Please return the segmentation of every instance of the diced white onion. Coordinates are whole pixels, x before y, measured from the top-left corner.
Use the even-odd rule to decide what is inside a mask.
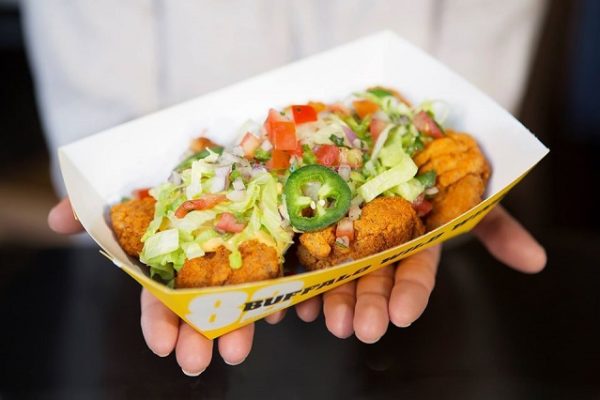
[[[433,195],[437,194],[439,191],[439,190],[436,186],[429,188],[424,191],[425,194],[430,196]]]
[[[242,147],[240,146],[234,146],[232,150],[232,154],[238,157],[243,157],[244,155],[244,151]]]
[[[238,178],[233,181],[232,185],[235,191],[240,191],[245,189],[245,186],[242,180],[243,179]]]
[[[362,211],[359,206],[354,205],[356,206],[351,206],[349,210],[348,217],[353,221],[358,220],[356,219],[360,218]]]
[[[343,247],[348,248],[350,245],[349,237],[343,236],[341,237],[336,238],[336,244],[337,244]]]
[[[377,139],[373,148],[373,150],[371,154],[371,159],[375,160],[378,157],[379,153],[383,147],[383,146],[387,140],[389,133],[395,126],[394,124],[388,124],[380,134]]]
[[[344,181],[348,181],[350,177],[351,171],[351,169],[349,165],[340,165],[339,170],[338,168],[338,173],[340,176]]]
[[[251,133],[255,136],[260,137],[262,132],[262,125],[255,121],[251,120],[247,120],[238,130],[238,135],[237,135],[239,138],[238,142],[240,142],[248,131]]]
[[[248,165],[249,166],[245,166],[239,167],[235,170],[239,171],[242,176],[243,177],[248,179],[249,178],[252,176],[252,167]]]
[[[225,190],[226,184],[226,177],[224,176],[215,176],[211,179],[211,183],[210,192],[213,193],[217,193],[222,191]]]
[[[267,172],[267,171],[264,167],[260,166],[256,166],[252,168],[251,172],[251,176],[254,177],[258,175],[260,175]]]
[[[352,143],[353,147],[358,148],[360,149],[362,146],[362,141],[358,138],[357,138],[352,141]]]
[[[373,119],[382,120],[380,121],[388,122],[390,121],[388,115],[384,112],[380,110],[379,110],[373,114]]]
[[[351,207],[355,206],[357,207],[361,205],[364,201],[363,197],[359,194],[357,194],[351,201]]]
[[[175,171],[172,171],[170,176],[168,180],[171,183],[175,185],[180,185],[182,182],[181,174]]]
[[[235,163],[239,163],[241,160],[241,158],[237,156],[232,153],[226,152],[224,151],[221,156],[220,155],[219,161],[221,165],[230,165]],[[233,151],[234,153],[236,152],[236,148],[234,148]],[[243,149],[241,155],[243,156]]]
[[[265,139],[261,144],[260,146],[262,150],[266,151],[270,151],[273,147],[271,143],[268,139]]]
[[[223,166],[215,169],[215,175],[219,177],[227,177],[229,174],[231,170],[231,167],[229,166]]]

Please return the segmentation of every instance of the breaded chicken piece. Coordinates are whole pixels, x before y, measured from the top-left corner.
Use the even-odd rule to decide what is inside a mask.
[[[355,238],[347,249],[336,245],[333,226],[320,231],[304,233],[300,236],[300,243],[298,247],[298,256],[301,264],[310,270],[322,269],[336,265],[346,261],[359,259],[382,251],[408,241],[424,233],[425,229],[420,219],[409,202],[400,197],[382,197],[369,202],[363,207],[361,217],[354,222]]]
[[[485,190],[485,184],[483,179],[479,176],[472,174],[467,174],[456,182],[440,192],[433,198],[432,203],[433,207],[431,213],[425,217],[426,226],[428,230],[432,230],[442,225],[455,218],[479,203]]]
[[[276,249],[255,240],[243,242],[239,247],[243,262],[241,268],[235,270],[229,267],[229,251],[221,245],[215,252],[207,253],[205,256],[185,261],[183,268],[179,271],[176,280],[176,287],[184,288],[212,286],[217,286],[276,278],[281,275],[282,269]],[[118,242],[128,255],[138,257],[143,248],[141,239],[154,216],[154,209],[155,201],[151,196],[143,199],[135,199],[113,206],[110,213],[113,226]]]
[[[432,230],[446,223],[481,202],[490,174],[490,166],[475,141],[470,135],[463,133],[458,133],[448,130],[446,136],[432,141],[419,153],[413,158],[419,169],[419,174],[432,170],[437,174],[436,185],[440,192],[433,199],[433,209],[424,219],[428,230]]]
[[[126,253],[131,256],[137,257],[143,249],[143,245],[141,239],[154,216],[155,204],[155,199],[151,197],[147,197],[142,199],[133,199],[116,205],[111,208],[110,215],[112,224],[117,240]]]
[[[185,288],[213,286],[217,286],[269,279],[281,276],[282,270],[276,249],[255,240],[250,240],[241,244],[239,248],[242,258],[242,266],[236,270],[229,267],[229,258],[230,251],[221,245],[214,253],[208,253],[202,257],[186,260],[182,269],[178,272],[175,282],[176,288]]]

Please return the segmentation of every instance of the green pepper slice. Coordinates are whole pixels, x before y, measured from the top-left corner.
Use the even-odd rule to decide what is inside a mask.
[[[288,178],[283,189],[287,209],[291,225],[298,230],[307,232],[320,230],[333,224],[345,216],[350,207],[351,193],[349,186],[339,175],[328,168],[320,165],[309,165],[300,168],[292,173]]]
[[[194,161],[202,159],[208,157],[210,154],[209,150],[220,155],[223,153],[224,149],[222,146],[214,146],[203,149],[199,152],[193,154],[184,160],[174,168],[175,171],[180,172],[191,167],[191,166]]]

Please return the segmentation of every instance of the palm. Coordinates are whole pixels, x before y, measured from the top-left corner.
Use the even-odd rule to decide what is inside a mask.
[[[434,285],[440,254],[440,246],[436,246],[404,259],[395,267],[387,266],[342,286],[297,305],[296,310],[299,317],[308,322],[318,318],[322,303],[327,327],[334,336],[345,338],[354,334],[364,343],[375,343],[386,331],[390,322],[399,327],[407,327],[423,313]],[[163,357],[175,351],[177,360],[185,374],[193,376],[200,374],[211,362],[213,341],[205,338],[184,322],[145,289],[141,292],[141,328],[148,347],[156,354]],[[513,268],[525,273],[536,273],[543,269],[546,261],[545,251],[526,230],[501,207],[495,207],[474,230],[475,234],[493,256]],[[254,332],[254,323],[219,337],[218,343],[219,352],[226,363],[233,365],[243,362],[251,350]],[[75,218],[68,199],[64,199],[49,213],[48,222],[51,228],[58,233],[69,234],[80,232],[82,228]],[[267,322],[276,323],[283,318],[283,311],[266,317]]]

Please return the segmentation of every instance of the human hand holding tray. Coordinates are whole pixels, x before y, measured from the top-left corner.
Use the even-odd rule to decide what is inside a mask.
[[[307,59],[180,105],[109,130],[64,147],[60,151],[61,168],[73,207],[84,227],[116,264],[137,280],[175,312],[206,336],[213,338],[407,256],[414,252],[468,230],[515,184],[547,153],[547,149],[515,119],[472,86],[420,51],[392,34],[384,32]],[[266,110],[275,105],[302,104],[314,99],[332,101],[376,84],[397,88],[414,104],[427,99],[444,100],[450,113],[444,125],[474,134],[494,170],[484,199],[480,204],[448,223],[407,243],[364,258],[327,269],[291,276],[239,285],[196,289],[171,289],[151,279],[133,259],[128,258],[116,241],[105,216],[106,208],[137,187],[153,187],[164,180],[191,139],[206,127],[208,137],[223,144],[231,144],[237,137],[237,128],[250,117],[260,121]],[[368,61],[355,66],[354,54],[372,54]]]

